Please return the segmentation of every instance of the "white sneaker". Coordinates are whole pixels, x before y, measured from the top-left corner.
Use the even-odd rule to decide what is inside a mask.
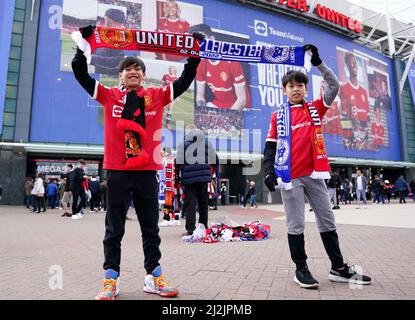
[[[71,215],[73,216],[71,218],[75,220],[82,219],[83,217],[83,215],[79,213],[75,215]]]
[[[175,220],[171,221],[170,225],[175,226],[180,226],[181,225],[181,221],[179,220]]]
[[[358,205],[357,204],[356,209],[360,209],[360,205]]]
[[[163,220],[162,222],[158,224],[160,227],[170,226],[171,224],[171,222],[166,220]]]

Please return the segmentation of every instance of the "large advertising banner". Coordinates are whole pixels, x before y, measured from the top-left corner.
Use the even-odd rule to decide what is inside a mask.
[[[354,43],[349,39],[277,14],[238,4],[232,1],[171,0],[47,0],[42,3],[42,10],[31,134],[31,141],[102,144],[103,138],[102,107],[90,99],[73,78],[70,67],[75,45],[70,40],[70,34],[80,26],[90,24],[113,26],[124,26],[128,28],[174,32],[202,32],[209,38],[232,42],[267,45],[294,45],[299,46],[311,43],[317,46],[322,58],[338,77],[341,83],[341,91],[324,119],[324,132],[329,156],[397,160],[401,159],[394,85],[391,76],[393,72],[391,60],[373,51]],[[163,124],[164,144],[174,148],[181,141],[186,124],[194,124],[204,132],[220,151],[262,153],[271,115],[277,106],[285,102],[281,79],[288,71],[293,69],[306,72],[305,68],[285,65],[254,64],[208,60],[202,59],[194,83],[185,94],[165,108]],[[181,74],[185,60],[179,56],[141,52],[128,52],[101,49],[93,55],[90,71],[95,78],[108,85],[118,85],[117,65],[124,56],[132,54],[139,56],[147,65],[147,79],[144,86],[161,86],[175,80]],[[325,83],[315,67],[308,74],[310,79],[307,100],[319,98]]]

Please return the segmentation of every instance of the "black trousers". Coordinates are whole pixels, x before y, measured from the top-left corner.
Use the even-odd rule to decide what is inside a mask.
[[[45,200],[44,196],[40,197],[33,195],[32,198],[33,207],[33,211],[41,212],[42,207],[44,211],[46,211],[46,207]]]
[[[158,265],[161,257],[159,229],[158,224],[159,215],[158,208],[158,191],[156,177],[156,171],[109,171],[107,183],[107,209],[105,223],[105,237],[103,243],[105,260],[103,266],[105,270],[112,269],[120,273],[121,253],[121,242],[125,232],[125,224],[130,194],[132,194],[134,205],[141,230],[144,255],[144,267],[149,275]]]
[[[98,193],[93,193],[91,194],[90,205],[90,209],[92,212],[95,208],[99,208],[101,201],[101,197],[100,193],[96,192]]]
[[[72,190],[73,198],[72,209],[72,213],[73,215],[78,214],[81,210],[86,204],[87,199],[86,197],[85,190],[82,188],[77,188]],[[81,200],[78,205],[78,197]]]
[[[192,234],[196,227],[196,205],[198,205],[199,217],[199,223],[201,223],[208,227],[208,206],[209,196],[206,181],[201,183],[197,183],[185,186],[185,195],[184,204],[186,220],[186,224],[185,227],[188,234]]]

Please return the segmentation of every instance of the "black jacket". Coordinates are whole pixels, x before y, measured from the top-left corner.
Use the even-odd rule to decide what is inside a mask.
[[[189,133],[185,136],[185,141],[180,144],[177,148],[177,153],[176,164],[178,165],[181,172],[182,182],[183,185],[188,185],[203,182],[210,182],[212,179],[211,168],[212,164],[214,166],[218,182],[220,181],[219,160],[215,150],[210,142],[206,140],[202,132],[198,130],[196,130]]]
[[[85,175],[85,174],[84,170],[79,168],[80,167],[76,167],[75,169],[70,172],[69,176],[70,186],[72,191],[82,190],[82,184],[84,181],[85,180],[83,176]]]

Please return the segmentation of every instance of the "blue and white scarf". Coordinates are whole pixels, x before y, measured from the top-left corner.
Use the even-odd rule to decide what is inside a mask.
[[[287,103],[280,105],[277,109],[277,117],[276,121],[277,129],[277,147],[274,165],[274,169],[277,177],[278,183],[279,188],[284,188],[282,189],[288,190],[293,188],[291,181],[291,122],[290,105],[288,101]]]
[[[197,39],[191,34],[180,34],[117,28],[113,28],[98,26],[90,37],[84,39],[80,32],[73,32],[72,38],[90,63],[92,54],[96,48],[106,48],[118,50],[139,51],[148,51],[158,53],[165,53],[191,57],[198,57],[216,60],[233,61],[253,63],[283,64],[301,66],[305,67],[308,72],[311,68],[311,57],[312,55],[310,50],[305,51],[303,46],[268,46],[249,44],[234,43],[209,39]]]
[[[278,187],[287,190],[293,189],[291,173],[291,154],[292,148],[291,125],[291,107],[288,101],[287,103],[280,105],[277,109],[277,114],[276,123],[277,129],[277,147],[274,168],[278,183]],[[313,170],[310,176],[313,179],[330,179],[330,167],[324,142],[322,130],[322,123],[314,104],[309,102],[310,103],[305,103],[303,107],[307,109],[307,113],[313,125],[313,129],[310,136],[310,145],[312,146]]]

